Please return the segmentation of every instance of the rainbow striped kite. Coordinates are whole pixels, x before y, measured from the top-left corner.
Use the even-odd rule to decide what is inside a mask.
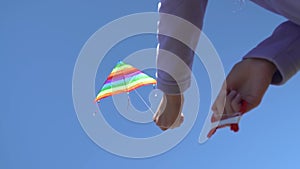
[[[121,61],[115,66],[115,67],[110,74],[104,83],[104,84],[102,88],[95,99],[95,102],[99,102],[102,99],[106,97],[125,92],[129,92],[139,87],[150,84],[156,84],[156,80],[153,78],[147,75],[138,69],[132,66]]]

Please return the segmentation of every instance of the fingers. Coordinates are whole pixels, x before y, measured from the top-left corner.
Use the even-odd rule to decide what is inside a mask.
[[[164,95],[160,104],[156,112],[153,117],[153,120],[156,124],[161,130],[166,130],[170,128],[171,129],[178,127],[181,125],[184,119],[184,117],[182,113],[181,113],[183,105],[183,101],[184,101],[183,95],[179,94],[181,95]]]
[[[230,91],[226,98],[225,108],[225,112],[224,112],[226,115],[235,111],[233,109],[232,106],[233,103],[231,102],[236,98],[237,94],[238,93],[234,90]]]
[[[231,109],[232,113],[240,112],[242,100],[242,97],[241,96],[238,92],[235,97],[231,100],[230,105],[231,105]]]
[[[164,131],[168,129],[169,128],[163,127],[158,127],[163,131]]]
[[[236,91],[235,90],[231,90],[226,96],[223,95],[221,99],[221,95],[217,98],[214,104],[212,109],[213,111],[213,115],[211,119],[212,123],[213,122],[231,117],[236,115],[236,113],[240,112],[241,107],[242,99],[241,95]],[[222,100],[226,100],[225,105],[222,103],[220,103],[224,101]]]
[[[153,116],[153,120],[160,129],[164,131],[168,129],[173,129],[179,127],[180,127],[184,120],[184,116],[181,112],[181,114],[179,114],[175,121],[173,121],[169,119],[168,119],[164,116],[160,116],[156,114],[154,118]]]
[[[184,116],[182,112],[177,118],[176,121],[168,128],[173,129],[179,127],[180,127],[184,120]]]
[[[224,84],[222,87],[222,88],[217,97],[212,107],[213,115],[211,119],[212,122],[217,121],[219,116],[220,117],[223,114],[225,106],[226,97],[227,93],[226,85]]]

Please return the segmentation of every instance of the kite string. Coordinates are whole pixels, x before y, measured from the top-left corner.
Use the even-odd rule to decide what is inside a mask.
[[[152,111],[151,107],[148,106],[148,105],[139,93],[135,90],[134,90],[139,97],[147,107],[151,112],[152,114],[156,114]]]
[[[128,108],[130,103],[129,93],[126,82],[124,72],[123,74],[123,70],[122,69],[123,81],[124,82],[127,93],[128,101],[127,110],[128,112]],[[147,107],[149,110],[150,108],[151,113],[154,114],[154,112],[152,110],[144,100],[139,93],[135,90],[134,90],[139,97]],[[134,76],[133,78],[135,78]]]

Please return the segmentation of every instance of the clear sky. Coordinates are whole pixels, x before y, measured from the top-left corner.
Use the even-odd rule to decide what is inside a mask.
[[[265,168],[276,169],[300,167],[299,154],[300,146],[299,123],[300,115],[298,111],[300,76],[296,75],[283,86],[271,86],[265,96],[260,106],[246,115],[242,120],[239,133],[232,133],[225,129],[217,132],[212,139],[203,144],[198,144],[198,138],[210,105],[210,87],[207,75],[199,60],[195,60],[194,70],[201,94],[199,114],[194,126],[189,134],[179,144],[169,151],[155,157],[140,159],[134,159],[117,156],[106,151],[101,148],[91,140],[82,128],[77,118],[72,99],[72,79],[75,63],[80,51],[85,43],[93,33],[106,24],[120,17],[139,12],[156,12],[158,1],[148,1],[134,0],[130,1],[118,0],[101,1],[97,0],[62,0],[41,1],[33,0],[23,1],[12,0],[0,2],[0,70],[2,79],[1,83],[0,140],[0,169],[41,169],[66,168],[81,169],[104,168],[142,168],[151,169],[170,168],[174,169],[185,168],[197,168],[214,169],[218,168],[233,169],[242,169]],[[212,42],[221,58],[226,72],[249,50],[271,33],[275,27],[286,19],[269,12],[248,1],[241,5],[238,0],[211,0],[208,5],[204,26],[204,32]],[[113,48],[105,59],[107,68],[97,74],[95,94],[118,59],[122,59],[136,50],[155,47],[157,42],[154,36],[146,35],[142,37],[137,36],[127,40]],[[143,126],[114,116],[120,116],[117,111],[112,111],[104,106],[102,111],[108,122],[112,124],[117,131],[133,136],[145,137],[162,132],[152,123]],[[108,105],[111,99],[106,99],[101,104]],[[138,100],[133,99],[132,104],[139,105]],[[139,91],[146,90],[151,88],[144,88]]]

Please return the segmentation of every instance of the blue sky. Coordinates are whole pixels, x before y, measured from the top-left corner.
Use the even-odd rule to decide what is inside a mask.
[[[260,106],[245,116],[241,123],[241,130],[237,134],[224,130],[220,131],[210,140],[202,145],[198,143],[199,134],[210,105],[209,86],[208,78],[200,61],[195,59],[194,69],[201,94],[199,114],[195,124],[191,131],[184,140],[170,151],[154,157],[142,159],[134,159],[117,156],[102,149],[89,138],[82,128],[78,120],[73,106],[72,93],[72,79],[74,67],[81,48],[93,33],[106,24],[122,16],[139,12],[156,11],[158,1],[142,1],[134,0],[129,2],[118,0],[102,1],[96,0],[82,1],[84,0],[20,1],[0,1],[0,49],[1,77],[5,77],[0,85],[2,90],[0,120],[0,168],[6,169],[31,168],[69,168],[80,169],[103,168],[171,168],[175,169],[184,168],[226,168],[235,169],[270,168],[274,169],[289,168],[299,168],[300,135],[296,132],[300,129],[298,108],[300,76],[296,75],[283,86],[271,86],[265,96]],[[204,32],[213,43],[222,60],[226,73],[245,53],[270,34],[275,27],[286,19],[269,12],[247,1],[242,5],[236,0],[227,0],[221,1],[211,0],[208,6],[205,21]],[[135,37],[119,44],[108,53],[112,59],[106,58],[107,67],[112,67],[121,56],[125,57],[136,50],[156,46],[155,36],[146,35],[142,37]],[[143,134],[137,134],[142,137],[162,132],[152,123],[142,126],[113,116],[119,116],[117,112],[109,113],[110,109],[104,108],[103,113],[116,130],[135,136],[137,131]],[[106,68],[104,72],[98,72],[96,82],[101,84],[95,86],[100,87],[110,70]],[[106,99],[101,104],[109,104],[110,100]],[[138,105],[137,100],[132,100],[133,104]]]

